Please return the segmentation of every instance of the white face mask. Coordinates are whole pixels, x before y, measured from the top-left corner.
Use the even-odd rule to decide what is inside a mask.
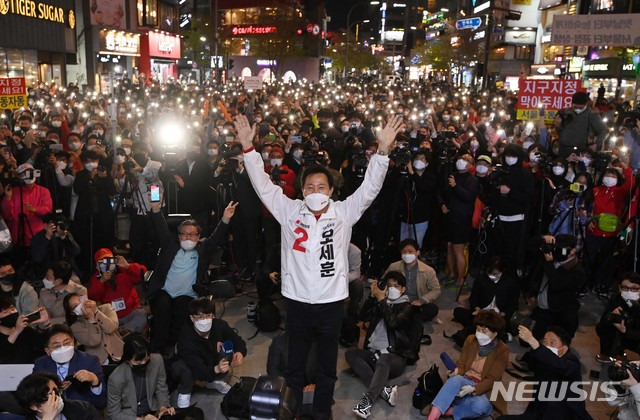
[[[26,179],[21,180],[27,185],[29,185],[34,184],[36,180],[35,177],[34,178]]]
[[[444,121],[449,121],[450,119],[450,115],[442,115],[443,122]]]
[[[402,254],[402,259],[406,264],[410,264],[414,262],[416,260],[417,256],[414,254]]]
[[[415,160],[414,159],[413,164],[414,169],[418,170],[422,170],[426,168],[426,166],[427,166],[425,162],[421,160]]]
[[[214,157],[218,155],[218,150],[216,149],[209,149],[208,148],[207,153],[210,157]]]
[[[495,283],[497,283],[501,278],[502,273],[498,274],[488,274],[489,279],[493,281]]]
[[[564,172],[564,168],[559,166],[554,166],[552,169],[554,175],[559,176],[563,174]]]
[[[196,247],[197,243],[196,241],[188,240],[184,240],[180,241],[181,248],[186,251],[190,251],[194,249]]]
[[[52,121],[51,123],[52,127],[56,128],[60,128],[62,124],[62,122],[60,121]]]
[[[270,160],[272,166],[281,166],[283,161],[283,159],[275,159],[275,158]]]
[[[123,152],[124,150],[125,155],[129,156],[131,153],[131,148],[127,147],[123,147]]]
[[[91,171],[97,168],[98,167],[98,163],[96,162],[89,162],[84,165],[87,171]]]
[[[505,161],[508,166],[512,166],[516,164],[519,158],[511,156],[507,156],[506,158],[505,156]]]
[[[125,161],[125,156],[121,155],[117,155],[116,158],[116,163],[120,165],[122,165]]]
[[[81,143],[77,142],[71,142],[73,143],[69,143],[69,147],[72,151],[76,151],[80,149],[81,147]]]
[[[531,154],[530,152],[529,158],[530,162],[535,163],[536,163],[539,161],[540,157],[538,153],[539,152],[532,152]]]
[[[487,173],[488,173],[489,169],[487,166],[483,165],[479,165],[477,166],[476,167],[476,173],[481,174],[479,175],[483,175]]]
[[[269,158],[269,152],[262,152],[262,157],[263,161],[265,161],[266,162]]]
[[[460,159],[456,161],[456,167],[458,171],[462,171],[467,169],[467,165],[468,163],[467,161],[463,159]]]
[[[194,325],[197,330],[202,333],[206,333],[210,331],[212,326],[212,319],[205,319],[201,320],[194,321]]]
[[[640,292],[623,291],[621,294],[622,299],[626,301],[638,301],[640,298]]]
[[[95,146],[96,145],[87,145],[86,148],[89,152],[90,151],[94,150]]]
[[[485,346],[489,344],[492,340],[488,335],[478,331],[476,331],[475,335],[478,342],[480,346]]]
[[[343,125],[341,128],[342,132],[345,133],[349,131],[349,126],[347,125]]]
[[[586,110],[586,106],[585,108],[578,109],[574,108],[574,111],[577,112],[575,113],[579,115],[580,114]]]
[[[552,347],[548,346],[544,346],[546,347],[553,353],[557,356],[559,357],[559,349],[557,348]]]
[[[470,147],[475,150],[479,148],[479,142],[474,140],[470,142]]]
[[[308,208],[312,211],[319,211],[325,208],[329,203],[329,196],[319,193],[313,193],[304,197],[304,201]]]
[[[83,304],[81,303],[74,308],[73,313],[78,316],[82,316],[84,312],[83,311]]]
[[[60,161],[56,162],[56,168],[60,170],[63,170],[67,168],[67,163],[64,161]]]
[[[70,361],[74,354],[74,346],[63,346],[51,352],[51,357],[56,363],[60,364],[64,364]]]
[[[394,287],[389,287],[388,294],[388,299],[391,300],[396,300],[402,296],[402,293],[398,288]]]
[[[613,187],[617,185],[618,179],[615,177],[605,176],[603,179],[603,184],[607,187]]]
[[[53,282],[49,280],[46,278],[45,278],[41,281],[43,281],[43,284],[46,289],[52,289],[54,286]]]
[[[303,153],[302,150],[298,149],[295,149],[292,154],[295,159],[299,159],[301,158]]]

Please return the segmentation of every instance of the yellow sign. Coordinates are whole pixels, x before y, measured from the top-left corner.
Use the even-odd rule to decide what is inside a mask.
[[[517,119],[525,121],[534,120],[539,120],[540,118],[539,109],[517,109]],[[545,110],[545,123],[549,124],[553,123],[557,113],[557,110]]]
[[[532,0],[512,0],[512,4],[515,5],[532,5]]]
[[[0,0],[0,14],[5,15],[9,13],[17,15],[60,23],[65,23],[65,13],[63,8],[43,3],[37,3],[31,0]]]
[[[73,29],[75,28],[76,21],[75,14],[73,10],[70,10],[68,14],[68,23],[70,28]]]
[[[19,77],[15,78],[0,78],[0,110],[8,110],[16,109],[28,106],[26,83],[24,77]]]

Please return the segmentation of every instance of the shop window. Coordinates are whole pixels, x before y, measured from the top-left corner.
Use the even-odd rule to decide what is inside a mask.
[[[153,27],[158,25],[158,0],[137,0],[138,25],[141,26]]]
[[[38,59],[36,51],[24,50],[4,49],[0,48],[0,77],[25,77],[27,84],[30,85],[37,83],[38,79]]]
[[[271,70],[269,68],[265,68],[261,70],[260,71],[258,75],[258,76],[262,77],[264,82],[271,82],[273,77]]]
[[[160,29],[167,31],[174,32],[178,31],[178,24],[179,13],[178,9],[174,6],[160,2],[158,5],[158,9],[159,23]]]
[[[252,72],[250,68],[246,67],[242,69],[241,76],[242,78],[246,77],[250,77],[252,76]]]
[[[286,71],[283,77],[284,84],[285,83],[295,83],[297,79],[297,78],[294,72],[290,71]]]
[[[528,46],[518,46],[515,48],[514,55],[514,59],[519,60],[526,60],[530,59],[531,53],[531,48]]]

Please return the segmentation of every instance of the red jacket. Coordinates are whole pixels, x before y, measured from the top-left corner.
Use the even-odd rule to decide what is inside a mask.
[[[594,188],[594,202],[593,213],[594,221],[590,230],[589,228],[589,233],[595,236],[602,237],[613,237],[617,235],[626,219],[622,213],[626,206],[626,201],[634,185],[634,179],[631,168],[628,168],[623,171],[624,183],[622,186],[617,186],[609,188],[603,185]],[[620,217],[621,222],[618,228],[615,232],[604,232],[599,229],[596,218],[602,214],[612,214]]]
[[[12,200],[2,199],[2,213],[11,233],[13,243],[17,245],[18,241],[19,224],[21,209],[21,203],[26,206],[27,203],[34,207],[35,211],[33,212],[24,209],[24,212],[27,216],[23,234],[25,247],[29,245],[31,237],[35,234],[45,228],[42,219],[47,214],[52,212],[52,199],[48,189],[37,184],[33,184],[33,189],[24,186],[13,188]],[[22,196],[20,191],[22,189]]]
[[[148,270],[144,265],[136,263],[129,263],[129,268],[125,270],[118,269],[115,277],[116,289],[108,282],[102,282],[97,278],[96,273],[93,273],[90,279],[88,291],[89,298],[104,304],[123,299],[126,306],[125,309],[116,312],[119,318],[125,317],[140,306],[140,301],[138,293],[134,285],[141,281],[142,274]],[[114,308],[117,306],[112,304]]]

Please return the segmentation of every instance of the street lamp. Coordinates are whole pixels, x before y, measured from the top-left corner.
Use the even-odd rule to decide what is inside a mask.
[[[344,71],[344,75],[346,76],[348,65],[348,52],[349,38],[349,34],[351,26],[350,21],[351,14],[355,8],[359,6],[366,5],[378,5],[381,3],[378,1],[362,1],[353,5],[349,10],[347,14],[347,33],[346,44],[347,48],[345,64]]]
[[[205,42],[206,42],[206,37],[202,36],[200,37],[200,41]]]

